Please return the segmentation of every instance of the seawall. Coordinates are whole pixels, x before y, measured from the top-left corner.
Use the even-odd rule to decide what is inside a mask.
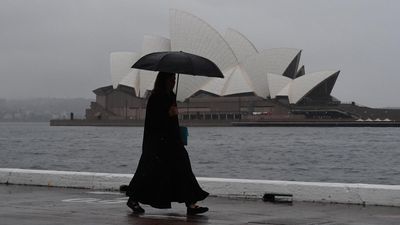
[[[232,122],[231,126],[246,127],[400,127],[400,122],[394,121],[337,121],[333,120],[329,121],[325,120],[326,121],[264,121],[250,122],[251,121],[244,122]]]
[[[400,127],[400,121],[357,121],[335,120],[293,120],[281,121],[277,120],[261,121],[244,121],[222,120],[184,120],[179,122],[181,126],[194,127],[229,127],[233,126],[238,127]],[[127,120],[50,120],[50,126],[116,126],[143,127],[145,121]]]
[[[239,179],[213,178],[198,177],[199,184],[213,196],[251,198],[257,198],[261,199],[265,193],[271,193],[288,194],[292,195],[293,201],[324,202],[333,203],[356,204],[390,206],[400,206],[400,185],[351,184],[347,183],[298,182],[292,181],[259,180]],[[119,190],[120,185],[128,185],[133,174],[122,174],[64,171],[40,170],[32,170],[8,168],[0,168],[0,184],[33,185],[55,187],[78,188],[84,188],[98,190],[108,190],[115,191]]]
[[[50,126],[104,126],[125,127],[144,127],[144,121],[138,120],[91,120],[77,119],[75,120],[50,120]],[[213,120],[215,121],[209,120],[193,120],[187,121],[180,121],[180,126],[197,127],[212,127],[231,126],[232,121],[228,120]]]

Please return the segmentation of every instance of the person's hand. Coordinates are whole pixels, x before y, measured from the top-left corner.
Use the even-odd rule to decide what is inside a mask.
[[[169,110],[169,116],[177,116],[178,114],[178,108],[175,106],[171,106]]]

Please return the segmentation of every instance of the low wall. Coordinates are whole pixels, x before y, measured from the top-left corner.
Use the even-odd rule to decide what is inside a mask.
[[[253,121],[239,122],[232,122],[232,126],[259,127],[400,127],[400,122],[396,121],[358,121],[324,120],[315,120],[283,121],[273,121],[257,121],[251,122]]]
[[[203,188],[214,196],[229,197],[260,198],[266,193],[292,194],[294,201],[304,201],[355,204],[391,206],[400,206],[400,185],[383,185],[361,184],[333,183],[309,182],[278,181],[264,180],[234,179],[197,177],[198,181]],[[58,187],[85,188],[99,190],[119,190],[120,185],[129,184],[132,174],[120,174],[64,171],[34,170],[0,168],[0,184],[37,185],[43,186]]]
[[[263,121],[227,120],[181,120],[179,125],[190,127],[229,127],[234,126],[238,127],[242,126],[249,127],[400,127],[400,121],[363,121],[329,120],[281,120],[273,120],[268,120]],[[128,120],[50,120],[50,126],[112,126],[117,127],[121,126],[134,127],[144,127],[144,121]]]
[[[74,120],[50,120],[50,126],[105,126],[124,127],[122,126],[131,127],[144,127],[144,121],[136,120],[93,120],[77,119]],[[183,126],[198,127],[209,127],[220,126],[218,127],[225,126],[231,126],[231,122],[234,120],[181,120],[179,124]]]

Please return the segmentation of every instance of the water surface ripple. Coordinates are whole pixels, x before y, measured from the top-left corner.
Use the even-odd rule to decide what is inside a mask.
[[[189,132],[189,144],[187,148],[196,176],[234,178],[305,181],[360,183],[389,184],[400,184],[400,166],[398,162],[400,158],[400,128],[350,128],[264,127],[190,127]],[[143,128],[137,127],[51,127],[46,123],[0,123],[0,167],[7,168],[41,169],[75,171],[83,171],[117,173],[133,173],[137,165],[141,151]]]

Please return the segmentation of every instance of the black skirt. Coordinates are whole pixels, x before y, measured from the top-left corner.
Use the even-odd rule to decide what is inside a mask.
[[[149,205],[156,208],[171,208],[171,202],[188,203],[194,203],[205,199],[210,194],[201,189],[192,171],[190,162],[187,151],[183,147],[178,151],[174,151],[174,153],[167,156],[161,156],[150,154],[142,154],[137,170],[128,187],[127,194],[132,199],[141,203]]]

